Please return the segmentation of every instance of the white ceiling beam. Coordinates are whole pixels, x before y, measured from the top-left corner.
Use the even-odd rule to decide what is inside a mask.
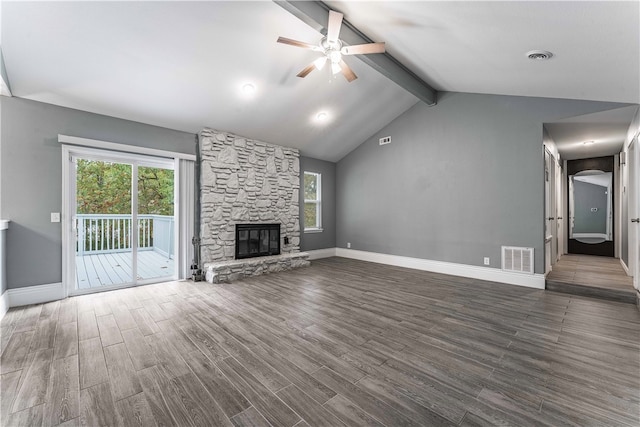
[[[364,55],[356,55],[359,59],[415,96],[428,105],[435,105],[437,101],[437,91],[393,57],[387,53],[382,54]],[[273,1],[304,22],[324,35],[327,33],[328,15],[330,8],[320,1],[303,1],[275,0]],[[343,22],[340,34],[340,39],[349,45],[365,44],[374,42],[351,24],[345,18]]]

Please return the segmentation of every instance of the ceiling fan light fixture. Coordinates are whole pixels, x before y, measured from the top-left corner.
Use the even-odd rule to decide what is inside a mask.
[[[241,89],[243,93],[247,95],[250,95],[254,93],[256,89],[254,84],[249,83],[244,83]]]
[[[323,69],[327,61],[327,57],[320,57],[314,61],[314,65],[316,69],[321,70]]]
[[[285,37],[278,37],[277,42],[288,45],[320,52],[325,56],[315,60],[300,71],[296,76],[300,78],[305,78],[315,69],[321,70],[327,62],[331,60],[331,69],[334,76],[341,73],[348,82],[352,82],[358,78],[349,65],[341,58],[345,55],[357,55],[380,54],[385,52],[385,42],[374,42],[354,45],[347,47],[343,47],[343,42],[339,37],[341,27],[343,23],[343,14],[329,9],[329,17],[327,25],[326,34],[320,41],[319,46]]]

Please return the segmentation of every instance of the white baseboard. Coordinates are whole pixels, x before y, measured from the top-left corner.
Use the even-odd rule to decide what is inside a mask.
[[[619,258],[620,263],[623,269],[627,275],[627,276],[631,276],[631,275],[627,266],[623,260],[622,258]]]
[[[497,282],[540,289],[545,289],[545,278],[543,274],[527,274],[508,272],[499,269],[423,259],[392,255],[341,248],[336,248],[336,256],[408,268],[450,275]]]
[[[10,306],[9,301],[9,293],[7,289],[0,297],[0,320],[2,319],[8,310]]]
[[[336,255],[336,249],[338,248],[333,247],[335,248],[329,248],[314,250],[312,250],[304,251],[309,254],[309,260],[321,259],[324,258],[335,257]]]
[[[63,284],[60,282],[50,284],[31,286],[7,290],[9,305],[11,307],[42,303],[61,299],[65,298]]]

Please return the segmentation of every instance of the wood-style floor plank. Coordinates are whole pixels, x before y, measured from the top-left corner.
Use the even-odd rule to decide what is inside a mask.
[[[97,324],[95,313],[92,309],[78,313],[78,338],[80,341],[98,337],[100,336]]]
[[[101,383],[81,390],[80,395],[80,421],[83,426],[106,426],[113,425],[116,419],[115,416],[116,412],[114,402],[109,388],[109,384],[105,383]]]
[[[282,402],[278,397],[273,394],[236,360],[232,356],[219,363],[219,366],[222,371],[248,399],[254,407],[259,410],[264,417],[273,425],[294,426],[300,419],[297,414]]]
[[[68,322],[70,323],[59,324],[56,330],[54,348],[54,359],[64,358],[78,353],[78,345],[77,322]]]
[[[123,339],[128,351],[135,369],[140,370],[150,367],[155,366],[157,362],[153,349],[148,345],[143,335],[137,327],[133,329],[129,329],[122,332]]]
[[[45,406],[41,404],[20,411],[9,414],[3,415],[3,425],[10,426],[15,426],[19,427],[23,426],[27,427],[34,426],[38,426],[42,425],[43,419],[43,406]]]
[[[241,413],[238,414],[231,419],[234,426],[239,427],[271,427],[271,425],[254,407],[250,407]],[[296,424],[297,427],[300,424]]]
[[[126,427],[152,427],[158,425],[154,417],[151,409],[144,393],[140,393],[118,401],[115,404],[117,412],[119,424]]]
[[[105,314],[107,315],[99,316],[96,318],[100,335],[100,337],[103,347],[106,347],[115,344],[123,342],[123,339],[113,314]]]
[[[13,371],[13,372],[5,374],[0,377],[0,425],[2,420],[6,418],[11,411],[12,405],[18,389],[20,378],[23,372],[24,371]]]
[[[175,378],[171,378],[163,367],[154,366],[143,370],[139,372],[139,376],[142,387],[156,422],[160,425],[193,425],[187,410],[183,405],[181,396],[177,394],[172,382]]]
[[[26,372],[20,380],[20,384],[13,404],[11,412],[17,412],[44,403],[49,383],[50,372],[53,353],[52,349],[40,350],[31,354],[29,367],[25,368]]]
[[[251,404],[248,401],[238,390],[234,385],[218,368],[213,362],[200,352],[194,352],[186,355],[185,360],[198,379],[205,387],[227,416],[231,418],[249,408]]]
[[[50,317],[40,317],[37,324],[30,351],[32,352],[43,349],[53,348],[55,340],[57,323],[57,319]]]
[[[346,425],[350,426],[377,427],[384,427],[384,425],[347,399],[338,394],[324,405],[329,410]]]
[[[342,422],[320,404],[294,385],[292,384],[277,392],[277,396],[281,399],[300,416],[309,425],[329,427],[334,427],[345,426]]]
[[[142,392],[142,388],[139,382],[136,371],[134,367],[126,347],[124,343],[108,346],[103,349],[109,377],[109,382],[111,386],[111,391],[115,401],[117,401]]]
[[[396,410],[377,399],[372,395],[359,387],[342,378],[336,373],[327,368],[323,368],[312,375],[326,385],[353,402],[358,406],[377,419],[386,424],[390,424],[400,426],[420,425],[407,417],[401,412]]]
[[[43,426],[55,426],[78,417],[79,413],[80,390],[79,387],[79,370],[78,355],[72,355],[65,358],[57,359],[53,361],[50,379],[44,406],[43,419]]]
[[[109,378],[102,346],[100,338],[93,338],[79,342],[79,362],[80,388],[82,389],[96,385],[108,381]]]
[[[76,297],[52,303],[10,309],[0,324],[2,335],[0,425],[167,425],[304,426],[523,425],[593,425],[640,426],[640,312],[632,305],[332,257],[316,261],[308,268],[250,278],[230,284],[171,282]]]
[[[12,333],[7,345],[0,359],[0,373],[3,374],[23,369],[26,362],[35,332],[33,331]]]

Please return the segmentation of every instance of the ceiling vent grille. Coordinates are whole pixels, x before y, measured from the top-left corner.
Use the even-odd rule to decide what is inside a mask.
[[[553,55],[551,52],[540,50],[535,50],[531,51],[528,51],[526,55],[529,59],[537,61],[542,61],[550,59]]]
[[[534,248],[502,246],[502,270],[511,272],[515,272],[533,274],[534,256]]]

